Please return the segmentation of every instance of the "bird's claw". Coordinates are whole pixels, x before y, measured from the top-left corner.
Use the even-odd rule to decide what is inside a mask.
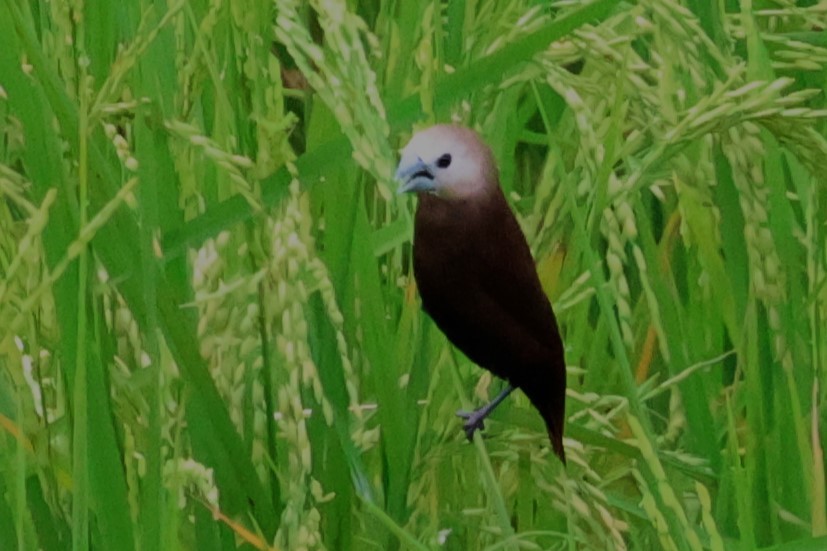
[[[475,431],[484,429],[484,421],[486,414],[483,410],[478,410],[470,412],[463,410],[456,411],[457,416],[465,420],[463,427],[467,438],[469,442],[473,441],[473,436]]]

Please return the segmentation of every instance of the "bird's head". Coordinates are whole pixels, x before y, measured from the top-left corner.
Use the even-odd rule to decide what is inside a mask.
[[[484,195],[498,187],[498,174],[492,153],[488,147],[472,129],[454,125],[436,125],[416,133],[402,151],[401,159],[395,176],[401,183],[397,193],[416,192],[428,192],[446,199],[458,199]]]

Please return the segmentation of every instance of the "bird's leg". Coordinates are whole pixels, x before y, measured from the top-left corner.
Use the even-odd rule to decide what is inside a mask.
[[[491,402],[480,408],[474,411],[470,412],[462,410],[457,411],[457,416],[465,419],[464,428],[467,437],[469,441],[473,441],[473,435],[475,431],[484,429],[484,419],[508,396],[514,391],[515,387],[509,384],[505,389],[498,394]]]

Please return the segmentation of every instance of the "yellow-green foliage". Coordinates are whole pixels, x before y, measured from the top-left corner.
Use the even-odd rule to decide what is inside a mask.
[[[291,1],[59,2],[0,0],[0,549],[532,549],[732,549],[827,549],[823,437],[827,304],[827,125],[827,8],[816,0],[643,0]],[[519,392],[497,411],[482,436],[469,445],[453,412],[488,399],[501,385],[453,350],[419,306],[409,262],[413,201],[394,193],[395,152],[414,129],[445,120],[473,126],[483,134],[498,159],[504,189],[524,229],[565,337],[569,379],[566,434],[567,469],[551,455],[542,422]]]

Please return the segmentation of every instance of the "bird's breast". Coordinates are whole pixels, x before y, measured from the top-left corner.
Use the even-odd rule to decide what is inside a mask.
[[[439,295],[439,289],[448,292],[459,289],[463,278],[468,277],[469,264],[471,252],[475,244],[474,240],[479,237],[474,235],[470,212],[461,205],[453,205],[448,201],[424,194],[420,199],[415,218],[414,252],[414,272],[426,310],[431,310],[429,303]]]

